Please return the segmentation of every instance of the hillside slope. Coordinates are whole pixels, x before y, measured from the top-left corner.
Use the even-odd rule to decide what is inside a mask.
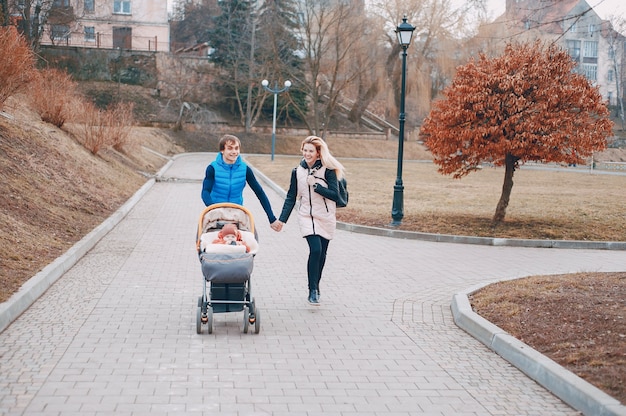
[[[83,148],[64,130],[40,121],[39,117],[21,104],[18,99],[10,99],[3,110],[9,117],[0,115],[0,216],[0,302],[4,301],[24,282],[82,238],[118,208],[144,184],[148,175],[157,172],[167,160],[147,150],[143,146],[165,155],[171,155],[182,151],[157,129],[138,129],[134,136],[134,143],[126,154],[106,149],[95,156]]]

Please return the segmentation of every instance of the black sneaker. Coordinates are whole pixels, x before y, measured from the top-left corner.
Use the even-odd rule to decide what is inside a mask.
[[[311,290],[308,298],[308,302],[313,305],[319,305],[319,300],[317,294],[318,293],[314,290]]]

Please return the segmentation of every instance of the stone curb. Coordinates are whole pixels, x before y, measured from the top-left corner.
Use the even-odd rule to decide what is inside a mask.
[[[495,325],[473,312],[468,298],[469,294],[474,292],[479,288],[474,288],[465,293],[460,293],[453,296],[451,307],[454,320],[457,325],[535,381],[550,391],[566,403],[585,415],[602,416],[626,416],[626,408],[620,402],[566,369],[547,357],[510,335]]]

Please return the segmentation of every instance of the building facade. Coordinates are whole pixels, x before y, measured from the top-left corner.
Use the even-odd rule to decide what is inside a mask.
[[[503,40],[531,41],[537,39],[549,42],[555,42],[568,51],[573,60],[577,63],[577,71],[585,76],[599,88],[601,94],[610,105],[616,105],[618,96],[623,94],[623,90],[626,38],[613,28],[612,22],[601,19],[586,0],[506,0],[506,12],[495,20],[492,30],[496,33],[489,34]]]
[[[169,51],[170,33],[166,0],[53,0],[49,9],[41,43],[45,45],[59,45],[83,47],[149,51]]]

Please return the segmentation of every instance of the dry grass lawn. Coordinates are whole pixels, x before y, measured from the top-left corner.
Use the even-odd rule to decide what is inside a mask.
[[[492,226],[491,220],[500,196],[504,173],[502,168],[487,168],[459,180],[441,176],[432,162],[405,161],[403,168],[404,202],[404,218],[399,229],[433,233],[509,238],[613,241],[626,241],[626,194],[626,175],[605,175],[578,168],[546,169],[523,167],[515,173],[513,190],[505,221],[497,226]],[[396,162],[392,160],[344,159],[342,161],[348,172],[350,199],[349,206],[338,213],[341,220],[386,228],[391,221],[391,209],[396,173]],[[273,162],[268,156],[246,156],[247,161],[285,189],[288,187],[290,171],[300,158],[277,155]]]

